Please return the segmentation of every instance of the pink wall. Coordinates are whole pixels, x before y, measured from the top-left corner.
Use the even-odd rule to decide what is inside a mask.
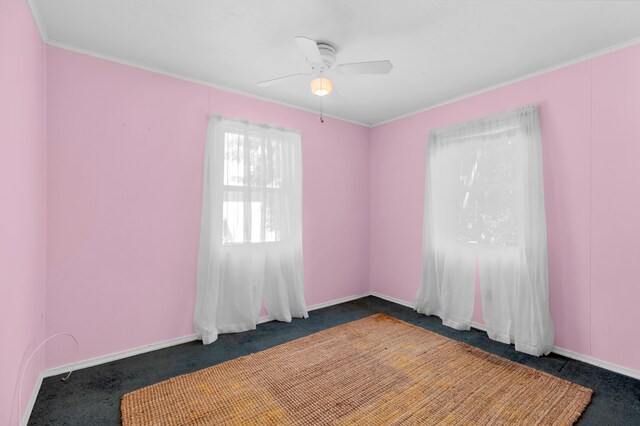
[[[45,190],[44,179],[45,167],[43,75],[44,57],[43,45],[28,9],[26,1],[0,0],[0,302],[0,339],[2,346],[0,353],[0,425],[17,425],[31,394],[42,366],[40,357],[35,357],[27,368],[23,385],[22,406],[18,410],[17,383],[20,371],[28,355],[41,341],[43,330],[44,298],[45,220]]]
[[[592,99],[591,192],[591,345],[591,354],[595,357],[640,370],[640,342],[638,328],[640,321],[640,284],[638,278],[638,269],[640,254],[640,179],[638,173],[640,154],[640,45],[629,49],[596,59],[592,63],[593,82],[592,89]]]
[[[635,268],[640,250],[640,223],[636,219],[640,204],[636,166],[640,153],[640,78],[640,45],[631,47],[376,127],[371,132],[371,153],[370,278],[371,290],[412,303],[420,281],[422,241],[422,221],[427,137],[430,129],[464,121],[531,103],[539,104],[542,126],[546,209],[547,213],[550,284],[550,306],[556,329],[556,346],[640,371],[640,341],[636,338],[640,315],[637,305],[640,295]],[[481,313],[476,312],[474,318],[481,321]]]
[[[207,114],[211,112],[300,129],[303,133],[305,289],[307,302],[311,305],[371,290],[412,302],[420,279],[425,156],[428,130],[530,103],[540,104],[544,143],[545,194],[548,222],[551,309],[557,331],[556,346],[640,371],[640,345],[628,339],[639,318],[632,307],[640,292],[632,279],[633,254],[637,254],[640,225],[630,219],[637,206],[633,164],[640,151],[640,125],[631,116],[639,109],[640,46],[635,46],[370,129],[330,119],[320,126],[317,115],[54,48],[47,47],[48,192],[47,267],[47,334],[69,330],[81,340],[80,360],[193,334],[192,319],[202,181],[202,154]],[[72,362],[70,347],[59,341],[48,350],[47,367]]]
[[[192,326],[202,186],[202,163],[207,113],[211,112],[298,129],[302,132],[304,180],[303,222],[306,302],[311,305],[368,291],[369,253],[369,128],[327,118],[323,126],[316,115],[47,46],[48,224],[47,333],[70,331],[80,339],[80,360],[193,334]],[[53,343],[47,351],[47,367],[73,362],[71,347]]]

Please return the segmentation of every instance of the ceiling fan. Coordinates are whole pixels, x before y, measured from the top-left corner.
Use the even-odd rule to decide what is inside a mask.
[[[305,36],[296,36],[294,39],[304,54],[311,68],[308,72],[289,75],[273,79],[262,81],[258,83],[258,87],[267,87],[296,78],[300,76],[313,75],[317,77],[311,83],[311,92],[319,96],[324,96],[330,94],[333,88],[333,84],[331,80],[325,76],[332,73],[347,75],[376,74],[387,74],[392,70],[393,66],[391,61],[387,60],[341,64],[337,64],[335,46],[325,42],[318,42]]]

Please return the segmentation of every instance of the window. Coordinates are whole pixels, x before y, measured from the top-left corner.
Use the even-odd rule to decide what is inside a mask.
[[[457,180],[459,187],[457,240],[463,243],[499,246],[517,246],[520,239],[518,224],[521,220],[518,206],[521,195],[521,147],[522,139],[518,137],[519,128],[511,128],[466,141],[469,146],[463,147],[457,159],[459,176]]]
[[[282,240],[283,235],[281,223],[276,216],[285,213],[278,210],[283,197],[282,142],[268,133],[252,131],[241,133],[229,128],[224,134],[224,160],[223,229],[222,238],[224,244],[276,242]]]
[[[302,239],[302,141],[299,131],[285,129],[212,115],[209,119],[204,153],[203,196],[198,264],[196,306],[194,320],[196,330],[205,344],[215,341],[219,333],[238,332],[255,328],[263,306],[272,318],[288,322],[294,317],[308,317],[303,288],[304,278]]]
[[[444,128],[432,130],[429,136],[425,191],[422,283],[415,300],[418,312],[441,316],[443,324],[459,329],[469,329],[474,309],[476,279],[479,279],[482,300],[483,316],[489,337],[505,343],[515,343],[516,349],[534,355],[547,354],[553,345],[554,331],[548,307],[546,225],[542,168],[541,134],[537,106],[526,106],[515,110]]]
[[[431,145],[431,172],[427,183],[431,185],[432,209],[434,224],[433,236],[437,243],[432,247],[438,251],[451,250],[456,245],[482,247],[492,246],[499,247],[516,247],[520,245],[522,237],[521,221],[523,198],[523,146],[525,142],[523,135],[524,128],[517,125],[501,128],[490,131],[471,135],[454,135]]]

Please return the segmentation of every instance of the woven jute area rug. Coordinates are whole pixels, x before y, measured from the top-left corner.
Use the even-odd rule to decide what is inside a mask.
[[[367,318],[325,330],[285,344],[146,387],[124,395],[121,406],[123,425],[314,425],[321,424],[344,425],[432,424],[470,425],[571,425],[577,420],[591,399],[590,389],[513,362],[379,313]]]

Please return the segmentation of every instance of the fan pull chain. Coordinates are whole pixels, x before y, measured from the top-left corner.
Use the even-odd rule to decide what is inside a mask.
[[[320,122],[323,123],[324,123],[323,112],[323,97],[325,96],[320,96]],[[323,91],[323,86],[324,78],[323,80],[322,68],[320,71],[320,88],[321,94]]]

